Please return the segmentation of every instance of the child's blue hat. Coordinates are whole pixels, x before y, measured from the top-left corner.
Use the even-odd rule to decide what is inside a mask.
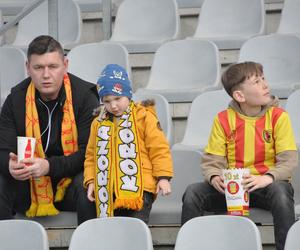
[[[128,77],[128,75],[126,71],[122,66],[115,64],[108,64],[104,69],[101,74],[97,82],[98,93],[101,100],[104,96],[110,95],[119,96],[127,96],[130,100],[132,96],[132,92],[131,83]]]

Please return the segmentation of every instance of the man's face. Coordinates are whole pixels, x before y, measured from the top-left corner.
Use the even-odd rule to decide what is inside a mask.
[[[46,101],[56,99],[63,83],[64,74],[68,73],[67,72],[68,61],[58,52],[49,52],[51,53],[46,53],[42,55],[33,54],[30,58],[26,64],[27,68],[28,75],[32,78],[33,83],[35,87],[39,92],[42,99]]]

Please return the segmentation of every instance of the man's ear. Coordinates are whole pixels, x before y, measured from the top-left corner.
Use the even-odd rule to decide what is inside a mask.
[[[232,96],[234,100],[240,103],[241,103],[245,102],[245,98],[243,92],[240,90],[235,90],[234,92],[233,90]]]

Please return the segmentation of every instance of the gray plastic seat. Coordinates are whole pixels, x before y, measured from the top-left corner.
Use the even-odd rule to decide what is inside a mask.
[[[150,95],[144,94],[134,94],[133,96],[133,100],[138,101],[146,100],[147,99],[154,99],[155,103],[155,107],[160,124],[163,131],[170,145],[174,144],[173,143],[173,126],[171,114],[169,104],[165,97],[161,95],[157,94],[148,94]]]
[[[34,1],[32,0],[0,0],[0,8],[2,11],[4,16],[5,15],[15,15],[19,13],[26,5],[31,3]]]
[[[0,232],[1,250],[49,250],[48,239],[46,231],[39,223],[33,221],[23,220],[2,220],[0,223]]]
[[[179,17],[176,0],[125,0],[120,5],[117,12],[113,32],[110,40],[113,41],[122,43],[127,48],[130,53],[136,53],[155,52],[160,45],[165,42],[173,39],[177,39],[179,34]]]
[[[3,24],[3,19],[1,7],[0,9],[0,28]],[[4,39],[3,35],[0,35],[0,46],[2,46],[4,42]]]
[[[222,249],[223,250],[262,250],[262,244],[259,230],[253,222],[247,218],[238,216],[220,215],[215,215],[213,216],[204,216],[191,219],[182,226],[178,233],[175,245],[175,250],[196,250],[201,249],[218,250]]]
[[[2,106],[7,96],[10,92],[11,88],[17,84],[21,81],[26,78],[27,74],[26,65],[26,56],[24,52],[20,49],[12,47],[0,47],[0,86],[1,100],[0,105]]]
[[[285,0],[281,14],[279,26],[277,32],[279,34],[292,34],[299,35],[300,37],[300,14],[299,16],[300,8],[300,1],[298,0]]]
[[[264,33],[265,29],[265,17],[264,0],[253,0],[249,1],[241,0],[228,0],[224,1],[220,0],[209,0],[203,2],[200,13],[196,30],[193,38],[206,39],[215,42],[219,49],[239,49],[244,42],[250,38]]]
[[[292,35],[286,35],[272,34],[274,35],[261,36],[250,39],[244,43],[240,50],[238,62],[251,61],[258,62],[262,64],[264,68],[264,73],[272,93],[276,95],[280,98],[286,98],[294,91],[300,87],[300,38]]]
[[[171,182],[172,191],[170,195],[162,197],[163,196],[158,196],[156,200],[153,204],[149,220],[149,225],[156,225],[181,224],[182,197],[184,192],[187,186],[190,184],[203,181],[203,178],[200,165],[201,156],[198,152],[194,151],[180,151],[172,150],[172,155],[174,171],[174,176]]]
[[[203,2],[205,1],[203,0],[177,0],[178,7],[181,8],[199,8],[201,7]]]
[[[220,88],[219,82],[220,76],[220,66],[218,49],[212,42],[199,40],[178,40],[163,44],[155,53],[153,62],[148,83],[145,88],[138,89],[136,93],[157,93],[163,95],[170,102],[191,102],[196,96],[205,91],[212,90]]]
[[[71,0],[64,0],[62,1],[58,1],[58,39],[64,48],[65,49],[70,49],[80,42],[82,23],[80,12],[79,5]],[[25,17],[19,22],[16,37],[12,45],[26,49],[29,43],[36,37],[40,35],[48,35],[48,1],[45,1],[41,4],[29,14]]]
[[[197,151],[202,153],[206,145],[207,145],[214,118],[218,113],[227,108],[230,101],[231,101],[231,97],[227,94],[225,90],[217,90],[215,91],[211,91],[205,92],[199,95],[192,103],[188,117],[185,131],[183,139],[181,142],[174,144],[173,149],[180,150],[188,150]]]
[[[69,250],[117,250],[153,250],[152,239],[149,227],[142,221],[136,218],[126,217],[110,217],[106,218],[98,218],[89,220],[79,225],[75,230],[71,238]]]
[[[102,12],[102,0],[73,0],[79,5],[81,12]],[[111,0],[112,7],[112,11],[113,10],[117,9],[118,6],[122,0]]]
[[[118,64],[126,69],[129,75],[129,78],[131,78],[131,69],[129,63],[128,53],[125,47],[118,43],[104,42],[100,43],[90,43],[77,46],[70,51],[67,56],[69,60],[69,65],[68,69],[70,73],[72,73],[85,80],[94,83],[96,83],[104,67],[108,64]]]
[[[300,221],[296,221],[289,230],[287,236],[284,248],[284,250],[295,250],[299,249],[299,244],[300,226]]]

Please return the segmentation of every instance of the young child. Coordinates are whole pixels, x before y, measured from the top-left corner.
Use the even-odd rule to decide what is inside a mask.
[[[243,185],[250,193],[250,206],[263,208],[272,211],[275,232],[276,250],[283,250],[287,233],[290,227],[295,222],[293,191],[290,180],[293,171],[297,164],[297,150],[289,117],[285,111],[277,106],[278,99],[270,95],[269,87],[264,77],[262,64],[253,62],[243,62],[231,66],[223,73],[222,80],[224,88],[233,99],[226,110],[219,113],[215,118],[208,144],[203,155],[202,166],[205,182],[193,184],[187,188],[183,197],[182,218],[182,224],[194,217],[201,216],[207,211],[227,210],[224,192],[225,187],[222,175],[222,169],[231,168],[249,168],[251,174],[244,176]]]
[[[99,87],[99,95],[101,102],[105,105],[100,105],[97,116],[92,123],[89,140],[86,152],[86,159],[84,165],[84,186],[87,187],[87,196],[89,200],[96,203],[97,217],[118,216],[127,216],[139,218],[148,223],[151,207],[156,195],[160,192],[164,195],[168,195],[171,191],[170,180],[173,175],[172,161],[168,143],[161,128],[154,109],[154,105],[153,101],[147,101],[140,103],[135,103],[131,100],[132,96],[132,91],[130,82],[125,69],[118,65],[114,64],[109,64],[104,69],[97,83]]]

